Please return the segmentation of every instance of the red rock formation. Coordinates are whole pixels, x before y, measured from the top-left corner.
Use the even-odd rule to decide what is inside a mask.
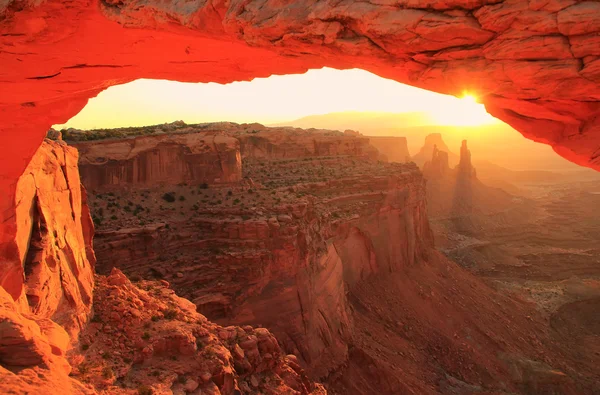
[[[379,154],[376,148],[369,144],[369,138],[361,135],[349,134],[328,130],[287,128],[283,127],[269,128],[254,123],[252,131],[239,131],[240,127],[235,124],[230,124],[234,136],[239,139],[243,158],[253,158],[274,159],[293,158],[347,155],[359,158],[363,157],[375,159]],[[219,123],[208,126],[211,128],[218,127]]]
[[[79,181],[77,150],[60,142],[46,140],[39,148],[17,184],[15,216],[5,223],[6,232],[1,233],[0,260],[2,267],[0,274],[0,377],[0,393],[38,392],[47,387],[54,393],[90,393],[85,387],[67,376],[71,369],[65,358],[67,351],[87,322],[92,306],[94,253],[92,247],[93,230],[85,192]]]
[[[460,161],[452,170],[448,165],[448,152],[440,151],[434,146],[432,160],[426,162],[423,167],[423,174],[427,181],[427,203],[429,216],[434,219],[447,218],[453,218],[459,216],[467,216],[471,214],[487,214],[501,212],[509,205],[513,197],[503,190],[485,185],[476,177],[476,170],[471,163],[471,153],[467,146],[467,141],[463,140],[460,150]]]
[[[91,384],[97,389],[113,394],[132,394],[132,389],[151,388],[156,393],[229,394],[258,392],[269,394],[296,393],[306,395],[326,395],[322,386],[309,381],[293,355],[286,356],[271,333],[266,328],[238,327],[232,326],[222,327],[211,322],[197,312],[195,306],[187,300],[176,296],[164,281],[160,283],[145,281],[134,285],[117,269],[107,277],[98,276],[94,302],[95,308],[94,319],[82,334],[80,342],[82,351],[70,353],[70,360],[76,368],[73,376],[82,382]]]
[[[99,259],[98,271],[106,272],[116,265],[130,275],[159,276],[169,281],[178,292],[195,303],[200,311],[218,322],[264,325],[272,330],[287,350],[299,356],[315,377],[322,377],[346,361],[353,326],[348,309],[347,288],[373,273],[393,271],[413,264],[433,245],[425,214],[424,183],[416,167],[363,168],[369,176],[349,159],[338,164],[357,174],[326,182],[297,185],[294,189],[298,194],[309,193],[322,197],[291,201],[272,207],[261,207],[259,211],[207,207],[198,212],[198,217],[188,215],[184,221],[169,220],[167,228],[163,223],[147,225],[142,228],[99,231],[96,241],[96,249]],[[248,173],[253,180],[266,181],[269,174],[261,176],[263,166],[257,166],[257,171]],[[311,169],[314,165],[300,158],[295,163]]]
[[[410,155],[408,150],[407,139],[404,137],[373,136],[368,136],[370,144],[376,148],[388,161],[400,163],[405,163],[410,161]]]
[[[143,78],[175,79],[183,81],[226,82],[278,74],[303,72],[309,68],[327,66],[341,68],[361,67],[385,77],[443,93],[460,95],[466,89],[479,96],[491,113],[518,129],[528,138],[552,145],[559,154],[581,165],[598,168],[600,52],[598,42],[600,3],[580,0],[538,1],[506,0],[401,1],[398,6],[377,3],[293,2],[263,5],[225,2],[193,5],[159,1],[76,0],[67,6],[58,0],[30,2],[6,0],[0,4],[0,61],[1,68],[0,116],[3,121],[2,129],[5,155],[0,158],[0,195],[9,198],[2,201],[0,224],[14,214],[12,206],[16,183],[51,125],[65,122],[85,105],[88,99],[109,86]]]
[[[42,325],[21,316],[11,298],[0,287],[0,393],[96,394],[171,393],[233,394],[243,392],[259,391],[266,394],[292,393],[306,395],[326,395],[323,387],[308,380],[293,355],[285,355],[273,335],[264,328],[218,326],[196,312],[193,304],[177,296],[165,284],[144,282],[134,285],[117,269],[107,277],[98,276],[94,299],[94,317],[81,334],[78,348],[72,349],[67,355],[73,371],[64,356],[69,336],[53,322]]]
[[[423,166],[423,174],[426,179],[429,180],[437,179],[445,177],[450,173],[450,170],[448,156],[448,152],[438,150],[437,145],[434,145],[432,155],[432,159],[426,162]]]
[[[184,133],[134,137],[130,139],[108,140],[97,142],[79,142],[72,145],[80,151],[80,171],[83,184],[90,190],[111,186],[148,186],[164,184],[176,184],[184,182],[195,184],[231,183],[241,180],[241,161],[239,143],[236,139],[216,133]]]
[[[161,276],[180,294],[189,297],[201,312],[223,324],[260,324],[272,330],[284,350],[295,353],[313,378],[325,381],[334,394],[460,393],[469,390],[496,392],[552,392],[568,394],[590,393],[596,374],[572,372],[574,360],[564,356],[547,332],[546,320],[525,303],[491,288],[434,251],[426,214],[424,181],[414,164],[380,163],[360,157],[306,157],[305,151],[299,150],[300,158],[244,159],[244,175],[253,181],[235,186],[207,188],[186,196],[185,201],[162,214],[153,207],[146,219],[150,223],[136,228],[120,229],[118,221],[102,223],[96,243],[100,270],[109,272],[115,264],[134,277]],[[123,200],[116,196],[91,196],[94,209]],[[474,196],[478,196],[477,178],[459,177],[473,185]],[[456,196],[441,193],[440,197],[452,207]],[[229,190],[238,203],[226,202]],[[192,198],[208,203],[192,206]],[[184,187],[176,191],[184,197]],[[146,202],[155,195],[145,195]],[[136,199],[131,193],[125,199]]]
[[[460,159],[458,164],[456,168],[460,176],[470,178],[476,178],[476,171],[472,164],[471,159],[471,153],[467,146],[467,141],[463,140],[461,145],[460,152]]]
[[[1,235],[0,256],[3,262],[0,283],[17,303],[22,312],[30,314],[39,319],[51,319],[62,326],[72,335],[76,335],[87,320],[91,304],[95,258],[91,247],[93,232],[89,211],[79,179],[77,149],[47,139],[38,150],[17,185],[16,215]]]
[[[451,166],[455,166],[458,162],[458,156],[451,151],[443,140],[441,133],[433,133],[426,136],[424,144],[417,154],[416,154],[410,159],[414,162],[420,167],[422,168],[427,161],[431,161],[433,157],[434,147],[439,151],[445,152],[448,154],[449,164]]]

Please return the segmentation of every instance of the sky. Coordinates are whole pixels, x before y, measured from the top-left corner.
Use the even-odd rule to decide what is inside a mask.
[[[492,124],[500,122],[486,113],[484,107],[466,92],[464,98],[443,95],[402,84],[359,69],[341,70],[323,68],[300,74],[258,78],[248,82],[236,82],[224,85],[215,83],[182,83],[173,81],[140,79],[127,84],[111,87],[92,99],[84,109],[64,125],[54,125],[58,129],[69,127],[86,129],[152,125],[181,120],[187,123],[222,121],[271,124],[294,120],[309,115],[348,111],[379,112],[426,112],[431,119],[432,124],[462,126]]]

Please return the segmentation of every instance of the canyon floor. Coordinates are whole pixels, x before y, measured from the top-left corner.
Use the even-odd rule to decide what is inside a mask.
[[[528,197],[513,199],[511,204],[503,210],[486,216],[479,215],[431,219],[438,247],[449,257],[501,292],[515,295],[531,302],[549,327],[553,341],[569,352],[574,363],[566,372],[571,376],[583,378],[587,373],[597,374],[600,361],[600,326],[596,312],[600,304],[600,252],[599,246],[600,214],[597,209],[600,205],[600,180],[572,181],[518,184]],[[599,391],[598,382],[590,381],[594,391]]]

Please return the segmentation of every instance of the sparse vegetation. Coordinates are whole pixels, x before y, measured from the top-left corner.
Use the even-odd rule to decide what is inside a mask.
[[[114,372],[111,367],[107,366],[105,367],[104,367],[102,371],[102,375],[105,379],[109,379],[113,377],[114,377]]]
[[[161,198],[167,202],[171,203],[175,202],[175,193],[173,192],[167,192],[169,193],[165,193]]]
[[[172,308],[169,308],[164,311],[163,312],[164,317],[167,319],[171,320],[176,318],[177,316],[177,310]]]
[[[142,385],[138,387],[137,391],[138,395],[153,395],[154,393],[151,387],[150,387],[146,385]]]

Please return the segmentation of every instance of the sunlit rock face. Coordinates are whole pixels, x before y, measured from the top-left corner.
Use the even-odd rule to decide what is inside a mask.
[[[18,304],[22,311],[41,319],[51,319],[60,324],[72,334],[77,334],[87,320],[91,306],[95,258],[92,247],[93,228],[84,189],[80,185],[77,163],[78,155],[74,148],[46,140],[37,151],[32,160],[17,184],[15,217],[8,221],[6,228],[7,232],[3,233],[0,246],[0,256],[3,263],[0,278],[2,286]]]
[[[164,215],[162,206],[172,206],[162,200],[145,214],[143,225],[120,218],[110,219],[108,213],[125,195],[117,189],[111,197],[100,194],[90,197],[95,213],[106,212],[105,220],[98,229],[95,241],[99,273],[107,274],[116,266],[130,276],[167,280],[179,294],[196,304],[199,312],[221,324],[263,325],[271,329],[287,351],[297,355],[314,377],[324,377],[347,361],[354,330],[348,291],[360,281],[374,274],[396,272],[418,264],[434,245],[425,209],[425,185],[422,175],[414,164],[381,163],[375,150],[365,136],[334,131],[287,128],[268,128],[258,124],[217,123],[198,126],[200,130],[221,130],[240,141],[245,182],[225,187],[215,186],[207,189],[191,184],[176,190],[184,198],[172,207],[182,215],[169,211]],[[151,194],[138,201],[131,190],[125,194],[129,201],[148,207],[155,196]],[[195,201],[200,192],[205,195],[204,203],[188,207],[184,202]],[[243,204],[228,204],[235,199]],[[90,146],[104,143],[91,141]],[[158,187],[158,196],[165,192]]]
[[[552,145],[559,154],[581,165],[599,168],[598,143],[600,124],[599,102],[600,62],[600,3],[593,1],[561,0],[492,0],[402,1],[391,3],[314,1],[260,2],[194,2],[77,0],[66,4],[60,1],[8,1],[0,2],[0,115],[3,121],[4,151],[0,164],[1,176],[2,216],[10,216],[16,181],[41,142],[45,132],[52,124],[65,122],[85,105],[88,99],[107,87],[143,77],[187,81],[226,82],[276,74],[297,73],[323,66],[342,68],[360,67],[385,77],[442,93],[460,94],[467,89],[480,96],[490,112],[520,130],[526,137]]]
[[[142,136],[124,140],[113,140],[98,142],[81,142],[73,144],[80,152],[80,171],[83,184],[92,189],[99,189],[114,186],[146,186],[162,184],[176,184],[186,182],[198,184],[232,183],[241,180],[241,160],[239,142],[233,138],[215,133],[211,134],[194,134]]]
[[[23,174],[18,180],[16,190],[15,215],[5,222],[0,237],[0,393],[38,392],[42,387],[53,393],[89,393],[84,386],[68,377],[71,368],[65,357],[87,322],[92,309],[93,273],[95,258],[92,246],[93,229],[85,192],[79,181],[77,150],[62,143],[46,140],[38,149]],[[26,368],[32,368],[21,375],[12,374]]]

